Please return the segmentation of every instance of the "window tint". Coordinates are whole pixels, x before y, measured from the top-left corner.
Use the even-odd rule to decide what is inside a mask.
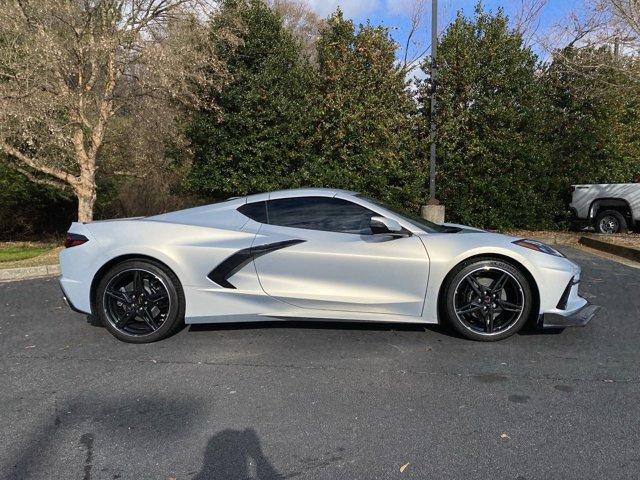
[[[262,201],[260,202],[248,203],[238,208],[237,210],[244,215],[257,222],[262,223],[268,223],[267,218],[267,212],[266,201]]]
[[[376,214],[364,207],[342,199],[326,197],[297,197],[272,200],[268,201],[268,218],[270,224],[288,227],[357,234],[371,234],[370,225],[370,218]]]

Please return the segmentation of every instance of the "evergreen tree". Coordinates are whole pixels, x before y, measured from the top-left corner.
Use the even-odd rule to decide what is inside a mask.
[[[284,26],[282,18],[261,0],[224,0],[212,26],[211,37],[222,60],[226,62],[233,80],[220,94],[213,93],[220,108],[219,115],[209,112],[197,112],[186,131],[194,151],[194,165],[188,183],[193,190],[210,198],[218,198],[298,186],[300,181],[300,168],[309,156],[308,142],[314,116],[311,101],[314,73],[308,59],[304,58],[300,44]],[[224,33],[233,28],[240,41],[238,46],[230,46]]]
[[[634,80],[630,80],[639,63],[633,58],[617,57],[607,48],[596,49],[590,48],[578,49],[568,48],[555,54],[554,59],[547,72],[546,81],[554,112],[550,115],[552,144],[556,166],[555,173],[566,193],[570,184],[585,183],[625,183],[640,178],[640,85]],[[629,75],[621,75],[620,71],[629,71]]]
[[[437,197],[447,206],[447,215],[450,220],[488,228],[547,227],[553,223],[555,212],[548,193],[556,187],[548,183],[553,174],[545,131],[546,117],[549,111],[536,56],[530,49],[524,46],[520,34],[509,29],[508,20],[501,10],[496,14],[486,13],[479,4],[472,19],[466,18],[460,13],[446,31],[438,46],[437,135],[438,166]],[[420,88],[424,121],[422,139],[428,144],[430,87],[426,81]],[[422,66],[428,76],[429,63]]]
[[[400,205],[404,205],[416,211],[420,202],[421,168],[416,159],[413,126],[416,104],[407,91],[404,71],[397,65],[395,53],[398,46],[389,36],[386,28],[364,25],[356,29],[351,21],[343,18],[342,12],[338,11],[327,20],[325,28],[321,30],[317,46],[319,76],[316,102],[318,111],[317,126],[313,139],[315,155],[307,165],[305,181],[310,184],[351,189]]]

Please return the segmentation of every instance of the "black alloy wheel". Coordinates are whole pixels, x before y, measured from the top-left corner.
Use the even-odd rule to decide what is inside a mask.
[[[180,284],[175,275],[163,266],[154,262],[143,260],[134,260],[121,263],[112,268],[102,279],[97,290],[96,297],[97,312],[106,328],[120,340],[137,343],[145,343],[155,341],[168,336],[181,322],[184,316],[184,296]]]
[[[446,294],[446,312],[450,322],[460,333],[471,339],[489,341],[505,338],[517,332],[529,318],[531,311],[531,288],[527,280],[518,269],[508,263],[498,260],[479,260],[463,266],[448,279]]]

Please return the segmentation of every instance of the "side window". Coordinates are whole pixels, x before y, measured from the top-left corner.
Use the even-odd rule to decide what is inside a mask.
[[[261,202],[248,203],[238,208],[237,210],[244,215],[257,222],[262,223],[268,223],[267,216],[267,210],[266,201],[259,201]]]
[[[268,214],[269,224],[288,227],[345,233],[360,234],[371,234],[370,225],[370,218],[376,214],[366,208],[346,200],[328,197],[298,197],[270,200],[268,204]]]

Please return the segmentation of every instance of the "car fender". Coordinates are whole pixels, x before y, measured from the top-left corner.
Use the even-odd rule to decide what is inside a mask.
[[[518,238],[504,235],[486,233],[482,234],[463,234],[475,238],[457,242],[451,241],[451,237],[447,240],[445,235],[457,235],[451,234],[428,235],[423,237],[430,259],[430,274],[427,290],[425,306],[423,313],[424,320],[433,323],[438,319],[438,302],[443,284],[448,275],[460,264],[472,258],[482,256],[493,256],[505,258],[525,269],[530,275],[534,283],[531,287],[537,289],[540,301],[540,312],[554,308],[564,289],[573,276],[579,275],[579,267],[564,257],[557,257],[521,247],[511,243]]]

